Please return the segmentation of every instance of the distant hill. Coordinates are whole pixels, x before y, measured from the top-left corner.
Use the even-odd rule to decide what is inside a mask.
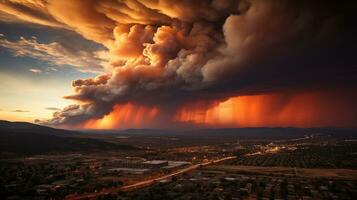
[[[270,139],[276,139],[293,138],[302,137],[306,135],[317,134],[323,136],[330,136],[348,138],[357,138],[357,129],[337,128],[307,128],[285,127],[249,127],[247,128],[222,128],[200,129],[173,130],[147,129],[128,129],[124,130],[96,131],[89,131],[95,133],[131,136],[174,136],[195,138],[196,137],[200,138],[215,137],[230,137],[234,138],[238,137],[245,138],[254,138],[261,139],[265,138]]]
[[[26,122],[12,122],[1,120],[0,121],[0,133],[5,132],[20,133],[24,133],[29,132],[41,134],[52,135],[63,137],[70,137],[77,136],[81,134],[80,132],[73,131],[60,129],[50,128],[52,127],[43,126]]]
[[[204,135],[208,137],[215,137],[218,135],[229,137],[230,136],[238,136],[246,138],[255,138],[276,139],[282,139],[302,137],[308,135],[332,136],[337,137],[344,137],[342,138],[351,137],[357,137],[357,130],[353,129],[333,128],[307,128],[285,127],[249,127],[247,128],[231,128],[209,129],[203,129],[193,130],[191,134],[200,135],[200,136]]]
[[[132,150],[137,148],[132,146],[115,144],[95,139],[74,137],[83,134],[78,132],[52,128],[33,124],[24,122],[16,122],[0,121],[0,157],[6,157],[28,155],[58,152],[67,152],[90,151],[117,150]]]

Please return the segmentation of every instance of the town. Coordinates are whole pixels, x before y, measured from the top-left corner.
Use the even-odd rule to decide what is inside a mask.
[[[356,140],[330,136],[323,134],[308,134],[302,137],[281,138],[277,139],[251,138],[243,138],[232,135],[221,136],[219,140],[207,137],[203,140],[195,140],[195,136],[181,135],[172,135],[168,137],[158,137],[146,134],[138,136],[106,136],[103,140],[109,140],[127,145],[136,144],[136,148],[118,151],[112,150],[93,152],[51,153],[14,158],[1,158],[0,170],[4,173],[0,180],[1,185],[0,194],[14,200],[29,196],[38,199],[106,199],[258,199],[355,199],[357,192],[356,150],[357,146]],[[100,137],[90,134],[86,137]],[[190,146],[185,140],[190,139]],[[164,141],[175,141],[170,144]],[[151,145],[147,146],[147,140]]]

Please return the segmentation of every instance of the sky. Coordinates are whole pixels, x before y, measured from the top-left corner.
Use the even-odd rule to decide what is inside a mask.
[[[56,42],[72,42],[80,48],[84,45],[94,49],[101,49],[101,46],[84,39],[72,31],[57,29],[53,30],[46,27],[21,22],[11,23],[7,21],[0,21],[0,32],[0,89],[1,93],[0,104],[0,118],[12,121],[25,121],[34,122],[35,118],[44,120],[52,117],[53,112],[71,104],[62,97],[72,92],[71,86],[72,80],[79,78],[87,78],[92,77],[100,72],[100,68],[96,69],[91,63],[84,65],[78,61],[73,61],[66,57],[69,52],[58,52],[58,56],[47,52],[52,49],[55,50],[55,46],[51,47],[51,43]],[[70,57],[75,55],[68,55]]]
[[[0,2],[0,119],[15,121],[26,121],[55,127],[81,129],[159,128],[202,127],[290,126],[305,127],[319,127],[324,126],[357,127],[356,85],[357,72],[355,55],[356,49],[354,7],[349,1],[325,0],[192,0],[125,0],[121,1],[105,0],[58,1],[54,0],[5,0]]]

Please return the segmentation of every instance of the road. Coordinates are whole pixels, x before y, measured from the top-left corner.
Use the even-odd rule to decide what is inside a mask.
[[[70,195],[65,198],[65,199],[72,200],[89,199],[93,199],[96,197],[103,195],[109,194],[113,192],[124,191],[128,191],[137,189],[147,187],[160,181],[170,179],[175,176],[177,176],[190,171],[197,169],[197,168],[209,165],[218,163],[223,161],[235,159],[237,157],[235,156],[228,156],[230,157],[226,157],[215,160],[189,166],[185,168],[178,171],[173,172],[169,174],[143,181],[138,182],[133,184],[124,186],[117,188],[112,188],[104,189],[96,193],[85,194],[81,195]]]
[[[194,165],[188,167],[172,173],[167,175],[162,176],[157,178],[147,180],[135,183],[135,184],[124,186],[121,188],[123,191],[135,189],[143,187],[145,187],[154,183],[156,183],[159,181],[169,179],[173,177],[174,176],[180,175],[186,172],[188,172],[203,166],[206,166],[212,164],[218,163],[223,161],[232,159],[237,158],[234,156],[230,156],[232,157],[227,157],[216,160],[203,163]]]

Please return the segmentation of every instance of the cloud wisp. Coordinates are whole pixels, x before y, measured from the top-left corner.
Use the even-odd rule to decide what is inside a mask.
[[[73,48],[69,48],[58,42],[52,42],[47,44],[38,42],[36,37],[32,37],[28,39],[21,37],[16,41],[11,41],[6,39],[4,35],[0,35],[0,46],[6,48],[12,52],[14,56],[23,57],[29,57],[47,62],[53,65],[60,66],[69,65],[74,67],[80,71],[90,72],[94,72],[98,73],[103,71],[102,64],[106,61],[99,56],[105,52],[102,51],[96,51],[98,52],[89,51]],[[41,73],[37,70],[29,70],[35,73]]]
[[[31,72],[37,74],[41,74],[44,72],[40,69],[38,69],[32,68],[28,70]]]
[[[47,107],[44,109],[48,110],[53,111],[59,111],[62,109],[55,107]]]
[[[27,110],[23,110],[17,109],[18,110],[14,110],[11,112],[24,113],[31,112]]]

